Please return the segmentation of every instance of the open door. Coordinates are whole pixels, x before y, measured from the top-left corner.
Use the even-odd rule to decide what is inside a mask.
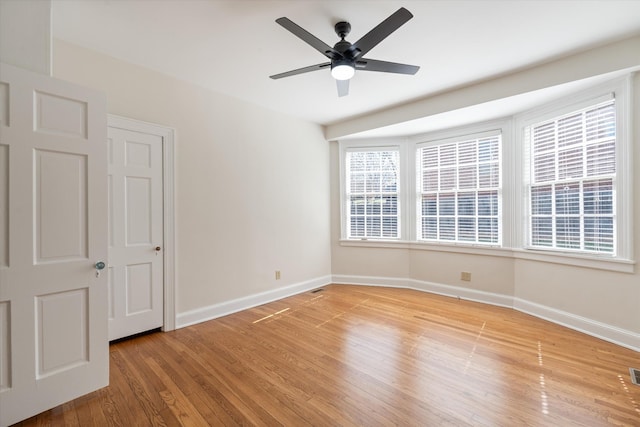
[[[107,273],[98,269],[107,263],[107,190],[106,101],[101,93],[3,64],[0,72],[0,426],[9,425],[95,390],[108,384],[107,292]]]

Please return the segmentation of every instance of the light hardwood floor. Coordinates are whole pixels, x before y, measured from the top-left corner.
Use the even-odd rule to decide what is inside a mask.
[[[316,293],[308,292],[218,319],[167,333],[156,333],[110,345],[110,386],[27,420],[19,425],[119,426],[176,425],[207,426],[258,425],[269,426],[441,426],[640,426],[640,387],[631,383],[628,367],[640,368],[640,353],[611,344],[513,310],[402,289],[332,285]]]

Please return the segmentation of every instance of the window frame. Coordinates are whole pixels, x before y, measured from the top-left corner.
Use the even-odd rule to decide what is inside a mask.
[[[504,164],[503,155],[503,128],[498,128],[465,134],[460,132],[456,135],[416,143],[414,147],[415,169],[415,184],[416,188],[414,202],[416,214],[415,229],[415,240],[420,243],[434,244],[467,245],[485,247],[502,247],[503,228],[502,223],[502,210],[503,203],[502,198],[503,192],[502,185],[504,181],[503,168]],[[458,240],[457,236],[453,239],[429,239],[421,237],[422,227],[421,223],[422,215],[422,198],[423,194],[421,182],[423,178],[420,163],[422,159],[420,153],[421,149],[461,143],[473,140],[479,140],[493,137],[498,137],[498,171],[497,202],[497,242],[483,242],[475,240]],[[456,185],[455,189],[450,191],[456,194],[474,191],[476,194],[484,190],[477,186],[472,189],[461,189]],[[456,222],[460,217],[459,211],[455,208],[454,217]],[[456,162],[454,166],[457,174],[461,163]],[[479,219],[481,215],[477,211],[471,218]],[[441,191],[439,190],[434,193],[439,195]],[[438,211],[437,218],[441,216]],[[480,165],[479,161],[474,163]],[[455,206],[459,206],[456,201]],[[453,228],[458,229],[457,225]]]
[[[403,190],[406,180],[404,179],[405,169],[404,155],[405,149],[398,141],[381,140],[367,141],[340,141],[340,205],[341,227],[341,239],[352,241],[390,242],[406,240],[406,206],[403,200],[403,195],[406,191]],[[347,206],[349,199],[347,188],[347,153],[354,152],[370,152],[373,151],[398,151],[398,157],[397,206],[398,212],[398,237],[348,237],[350,215],[347,211]]]
[[[604,262],[620,263],[620,268],[612,264],[610,268],[626,270],[624,264],[632,264],[633,214],[631,186],[632,180],[632,151],[630,77],[626,76],[603,84],[528,111],[515,117],[521,175],[516,177],[520,183],[517,198],[519,202],[516,208],[523,220],[516,229],[517,237],[514,247],[519,258],[543,260],[553,262],[563,259],[563,263],[585,266],[594,265],[600,265]],[[531,210],[529,193],[531,182],[531,148],[527,136],[527,129],[538,124],[561,117],[570,113],[594,106],[615,98],[616,126],[616,172],[613,178],[615,211],[614,225],[616,245],[612,253],[584,251],[569,249],[534,246],[530,241],[531,235],[530,224]]]

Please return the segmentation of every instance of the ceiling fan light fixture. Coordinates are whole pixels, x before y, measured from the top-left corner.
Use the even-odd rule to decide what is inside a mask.
[[[349,80],[354,76],[355,72],[355,67],[351,62],[347,61],[339,61],[332,65],[331,72],[332,77],[337,80]]]
[[[351,25],[345,21],[341,21],[335,24],[334,29],[340,40],[332,47],[322,41],[315,36],[286,17],[275,19],[277,23],[316,50],[330,61],[293,70],[273,75],[269,78],[278,79],[319,70],[325,70],[330,66],[331,75],[336,81],[339,98],[348,95],[349,89],[349,80],[354,77],[356,68],[360,70],[413,75],[419,70],[419,66],[376,60],[366,57],[367,53],[414,16],[406,9],[402,7],[367,33],[354,43],[345,40],[351,29]]]

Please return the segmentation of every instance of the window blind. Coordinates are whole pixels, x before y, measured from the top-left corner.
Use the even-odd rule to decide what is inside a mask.
[[[530,215],[530,245],[536,247],[602,253],[615,253],[615,205],[614,201],[616,169],[616,131],[615,100],[610,100],[532,126],[528,129],[531,155]]]
[[[373,151],[348,151],[346,156],[347,228],[347,237],[363,239],[372,238],[399,238],[399,206],[398,202],[399,160],[399,150],[375,150]]]
[[[418,236],[419,240],[491,244],[500,244],[500,219],[499,215],[500,193],[500,135],[491,135],[419,147],[417,156],[419,175],[419,207]]]

